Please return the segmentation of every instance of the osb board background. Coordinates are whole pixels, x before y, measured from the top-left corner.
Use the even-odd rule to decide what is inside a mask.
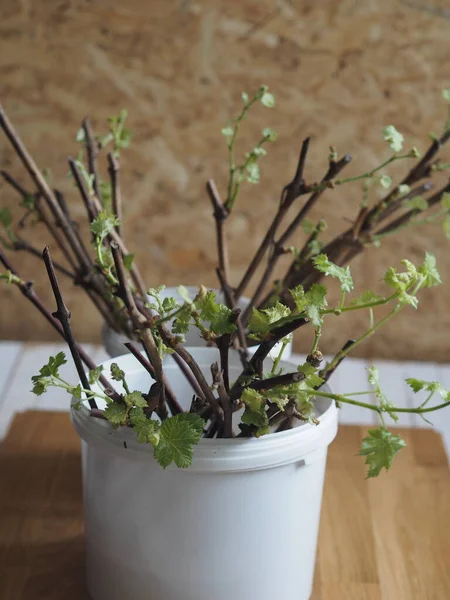
[[[277,94],[277,111],[258,109],[244,130],[241,149],[247,149],[263,127],[270,125],[281,134],[263,164],[263,177],[260,186],[246,186],[229,231],[234,278],[236,282],[271,217],[282,187],[292,175],[302,137],[314,136],[308,166],[311,181],[323,175],[329,144],[355,156],[348,175],[376,165],[387,152],[379,134],[382,127],[393,122],[412,143],[424,150],[428,132],[441,129],[445,111],[439,91],[450,83],[450,16],[444,1],[358,0],[243,0],[236,2],[173,0],[106,0],[46,2],[42,0],[2,0],[0,8],[0,91],[2,103],[41,167],[51,167],[53,180],[67,192],[75,214],[83,214],[74,191],[67,179],[66,155],[77,151],[73,136],[83,116],[89,114],[97,127],[103,127],[107,117],[128,106],[134,138],[132,148],[123,155],[127,238],[150,285],[202,282],[215,286],[214,231],[210,207],[204,191],[205,179],[214,176],[222,190],[226,180],[226,155],[220,129],[239,107],[241,90],[252,91],[265,82]],[[361,347],[360,354],[381,357],[449,360],[450,286],[425,293],[420,311],[407,310],[388,328]],[[437,255],[446,282],[450,265],[448,246],[438,228],[430,227],[402,234],[353,263],[358,287],[378,290],[384,269],[404,256],[418,261],[426,248]],[[49,340],[55,335],[15,290],[1,289],[0,334],[2,338]],[[328,194],[316,216],[327,216],[331,233],[346,226],[345,218],[353,215],[360,199],[360,185]],[[80,340],[98,340],[100,320],[81,292],[66,286],[66,300],[72,311]],[[338,318],[321,348],[329,353],[359,331],[364,321]],[[43,267],[22,255],[17,262],[24,277],[33,278],[41,295],[51,301]],[[0,142],[0,162],[17,175],[24,177],[4,138]],[[1,204],[13,207],[16,200],[2,185]],[[296,339],[297,349],[307,349],[309,339]],[[47,240],[36,230],[35,244],[42,247]],[[300,246],[302,234],[294,241]]]

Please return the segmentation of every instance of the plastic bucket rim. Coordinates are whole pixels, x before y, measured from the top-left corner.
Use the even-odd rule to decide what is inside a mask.
[[[332,400],[322,399],[329,405],[318,418],[319,425],[305,423],[287,431],[268,434],[259,438],[208,439],[203,437],[195,448],[193,462],[188,471],[241,471],[267,468],[299,461],[314,452],[329,445],[337,433],[337,408]],[[129,459],[150,460],[157,464],[153,457],[153,448],[148,444],[138,444],[133,430],[123,427],[116,430],[106,421],[91,416],[89,408],[83,403],[80,410],[75,410],[72,405],[77,401],[74,397],[71,402],[71,420],[79,436],[87,443],[102,447]],[[130,353],[101,363],[106,366],[118,361],[122,369],[129,373],[145,373],[144,369]],[[215,348],[190,348],[193,354],[210,354]],[[133,365],[132,369],[126,369],[126,363]],[[282,361],[286,364],[293,364],[288,361]]]

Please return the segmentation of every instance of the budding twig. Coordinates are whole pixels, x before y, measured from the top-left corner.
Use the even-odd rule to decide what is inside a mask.
[[[93,186],[95,193],[100,200],[102,200],[97,169],[97,160],[99,152],[99,145],[94,135],[90,121],[86,116],[82,121],[82,126],[85,136],[85,144],[87,152],[89,172],[93,177]]]
[[[95,220],[98,214],[96,207],[86,187],[77,164],[73,158],[69,157],[68,160],[70,170],[72,174],[76,185],[79,191],[87,212],[90,223]]]
[[[152,364],[142,354],[135,345],[131,342],[126,342],[124,345],[133,355],[147,371],[154,380],[155,378],[155,371]],[[165,376],[164,377],[164,385],[166,396],[167,404],[172,414],[173,415],[178,414],[183,412],[182,408],[178,402],[176,396],[174,392],[170,386]]]

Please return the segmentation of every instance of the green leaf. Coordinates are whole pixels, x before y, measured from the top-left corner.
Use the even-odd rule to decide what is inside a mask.
[[[324,247],[324,243],[316,239],[315,240],[311,240],[311,241],[308,245],[308,247],[312,255],[314,256],[320,253]]]
[[[365,464],[369,466],[367,477],[369,478],[378,476],[383,468],[389,470],[392,465],[395,456],[399,450],[406,447],[406,443],[399,435],[395,435],[391,433],[384,427],[368,430],[368,436],[363,439],[360,448],[359,455],[366,456]]]
[[[294,301],[296,308],[299,313],[303,312],[305,308],[307,302],[305,297],[305,293],[304,289],[302,285],[298,285],[293,289],[289,291]]]
[[[173,462],[180,468],[184,468],[189,467],[192,462],[194,446],[200,441],[205,423],[203,419],[197,415],[192,413],[181,413],[167,419],[161,424],[159,442],[155,448],[154,453],[155,458],[164,469]]]
[[[323,284],[314,283],[305,295],[306,304],[305,311],[307,316],[315,327],[320,327],[323,321],[322,316],[320,311],[326,308],[327,304],[328,304],[326,299],[327,289]]]
[[[173,322],[172,327],[172,332],[176,334],[185,334],[189,330],[191,323],[191,305],[186,305],[177,315]]]
[[[380,183],[383,188],[388,189],[392,186],[392,179],[390,176],[386,175],[381,175],[379,179]]]
[[[115,227],[120,224],[120,223],[116,216],[112,214],[105,211],[100,211],[96,219],[93,220],[90,226],[91,231],[101,242],[108,235],[112,232]]]
[[[217,303],[215,294],[211,289],[203,295],[199,294],[196,298],[195,304],[199,307],[201,320],[210,324],[210,329],[217,335],[223,335],[228,333],[232,333],[236,330],[236,326],[234,322],[234,316],[232,310],[222,304]]]
[[[286,406],[289,402],[289,396],[283,392],[283,388],[278,386],[267,391],[267,396],[270,400],[272,402],[276,404],[280,411],[285,411]]]
[[[116,381],[123,381],[125,378],[125,372],[119,367],[117,363],[112,363],[110,366],[110,370],[112,379]]]
[[[411,191],[410,186],[406,184],[400,184],[397,189],[397,190],[399,196],[403,196],[407,194]]]
[[[313,233],[315,230],[315,225],[313,221],[309,219],[304,219],[301,225],[304,232],[309,235]]]
[[[138,443],[150,443],[155,447],[159,443],[160,435],[159,435],[161,424],[157,421],[147,418],[142,408],[131,408],[129,415],[131,424],[136,434]]]
[[[298,371],[305,374],[305,380],[299,384],[299,389],[304,389],[305,386],[310,388],[317,389],[325,380],[317,374],[318,369],[309,363],[305,362],[297,368]]]
[[[133,428],[136,433],[138,443],[150,443],[155,447],[159,444],[160,440],[160,424],[152,419],[146,419],[145,423],[141,422],[136,424]]]
[[[262,95],[260,102],[266,107],[271,108],[275,107],[275,100],[274,95],[267,91],[265,91]]]
[[[135,257],[135,254],[133,253],[129,253],[131,254],[123,255],[123,261],[125,268],[129,271],[130,271],[133,265]]]
[[[170,297],[166,297],[162,302],[162,307],[164,311],[165,314],[169,314],[173,311],[180,307],[179,306],[179,305],[175,299],[176,298]]]
[[[241,95],[242,101],[243,101],[245,105],[247,105],[249,101],[249,97],[247,93],[246,92],[242,92]]]
[[[105,408],[104,415],[111,424],[112,424],[114,428],[126,424],[127,412],[127,407],[125,404],[121,404],[112,402]]]
[[[252,149],[251,154],[252,157],[256,157],[263,156],[267,155],[267,151],[264,148],[260,146],[256,146],[256,147]]]
[[[241,422],[246,425],[253,426],[263,431],[256,432],[256,437],[258,437],[265,431],[269,424],[269,420],[264,408],[258,411],[253,411],[247,408],[241,416]]]
[[[428,384],[428,382],[414,378],[408,378],[404,381],[410,386],[412,390],[416,393],[424,389]]]
[[[124,396],[124,401],[129,408],[135,406],[139,408],[144,408],[148,406],[147,402],[140,391],[132,391],[132,392]]]
[[[383,137],[385,141],[387,141],[391,149],[395,152],[401,151],[403,147],[404,137],[393,125],[389,125],[383,129]]]
[[[177,291],[179,295],[186,303],[191,304],[193,303],[193,300],[190,295],[188,289],[184,286],[180,285],[177,289]]]
[[[0,223],[5,227],[3,228],[8,229],[12,223],[12,216],[11,211],[7,208],[2,208],[4,209],[0,209]]]
[[[399,292],[398,301],[402,304],[408,304],[417,309],[418,304],[418,300],[415,296],[408,294],[406,290],[417,280],[418,273],[416,268],[410,261],[404,260],[402,262],[407,268],[406,272],[398,272],[395,268],[391,267],[386,271],[384,278],[385,283]]]
[[[282,319],[289,316],[291,313],[291,309],[277,300],[276,304],[272,307],[262,310],[268,316],[270,324],[273,324]]]
[[[97,383],[103,371],[104,367],[100,365],[90,370],[88,374],[88,379],[90,384],[94,384]]]
[[[428,203],[426,199],[419,195],[409,199],[403,200],[402,205],[406,208],[407,208],[411,210],[416,210],[423,211],[427,209],[428,207]]]
[[[302,373],[307,377],[313,374],[315,374],[317,369],[312,365],[308,362],[304,362],[304,363],[298,366],[297,368],[298,372]]]
[[[442,96],[445,101],[450,102],[450,89],[448,88],[442,90]]]
[[[386,272],[384,276],[384,280],[386,284],[395,289],[403,289],[405,285],[405,282],[401,280],[397,271],[394,267],[389,267]]]
[[[404,381],[410,386],[414,393],[417,393],[421,391],[425,391],[437,393],[444,399],[446,400],[450,397],[450,392],[445,389],[439,382],[435,381],[427,381],[421,380],[414,378],[408,378]]]
[[[418,271],[421,275],[425,277],[423,287],[429,288],[437,285],[442,284],[442,280],[436,266],[436,260],[435,256],[427,252],[425,255],[425,257],[423,265],[419,267]]]
[[[63,365],[67,363],[66,356],[64,352],[60,352],[53,356],[49,357],[48,363],[41,368],[39,372],[41,376],[47,377],[52,376],[59,377],[59,368]]]
[[[84,128],[81,127],[77,132],[76,134],[76,138],[75,138],[77,142],[84,142],[85,138],[85,132]]]
[[[249,331],[252,333],[265,334],[270,331],[270,320],[267,314],[253,307],[252,310],[252,314],[248,324]]]
[[[265,397],[256,390],[249,388],[245,388],[241,395],[241,400],[252,412],[260,411],[261,407],[265,407]]]
[[[68,390],[73,396],[75,398],[79,400],[82,398],[82,393],[83,395],[81,384],[78,384],[78,385],[74,387],[70,390]]]
[[[248,164],[246,168],[247,172],[247,181],[254,184],[259,183],[260,179],[260,170],[258,164],[253,162],[253,163]]]
[[[273,142],[277,140],[278,135],[273,129],[269,128],[263,128],[262,133],[263,137],[268,141]]]
[[[313,262],[316,269],[325,274],[325,276],[330,276],[339,280],[341,289],[344,292],[349,292],[353,290],[354,286],[349,266],[344,267],[340,267],[329,260],[326,254],[321,254],[314,257]]]
[[[35,395],[39,396],[45,393],[48,387],[49,383],[45,378],[41,378],[40,376],[32,376],[32,381],[34,385],[33,386],[32,391]]]
[[[166,286],[165,285],[161,285],[155,288],[150,288],[147,290],[147,294],[152,297],[157,298],[159,298],[159,296],[166,288]]]
[[[234,133],[234,129],[231,125],[227,125],[227,126],[221,129],[221,132],[225,137],[230,138],[232,137]]]
[[[291,309],[277,301],[275,305],[269,308],[261,310],[254,308],[252,310],[252,315],[249,324],[249,331],[254,334],[254,339],[261,339],[266,334],[280,326],[295,319],[297,315],[291,312]]]

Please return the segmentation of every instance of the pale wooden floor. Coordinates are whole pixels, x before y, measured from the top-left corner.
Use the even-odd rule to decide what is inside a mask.
[[[52,389],[39,399],[30,392],[31,378],[46,361],[49,355],[65,349],[63,344],[40,344],[0,341],[0,439],[5,436],[14,414],[30,409],[68,411],[70,398],[60,390]],[[450,365],[441,365],[430,363],[396,362],[377,360],[368,362],[362,359],[346,359],[330,380],[334,392],[342,393],[368,389],[366,368],[372,364],[376,365],[380,371],[382,386],[391,402],[398,406],[411,407],[420,403],[420,396],[415,396],[404,382],[405,377],[412,377],[439,382],[450,390]],[[376,422],[375,414],[371,414],[366,410],[346,405],[340,412],[340,423],[368,425]],[[430,415],[430,419],[437,430],[442,434],[447,454],[450,458],[450,408]],[[418,415],[401,415],[398,425],[402,427],[430,427]],[[87,345],[86,348],[98,363],[109,358],[103,348]],[[63,368],[63,373],[66,379],[73,382],[77,380],[75,369],[70,361]]]

